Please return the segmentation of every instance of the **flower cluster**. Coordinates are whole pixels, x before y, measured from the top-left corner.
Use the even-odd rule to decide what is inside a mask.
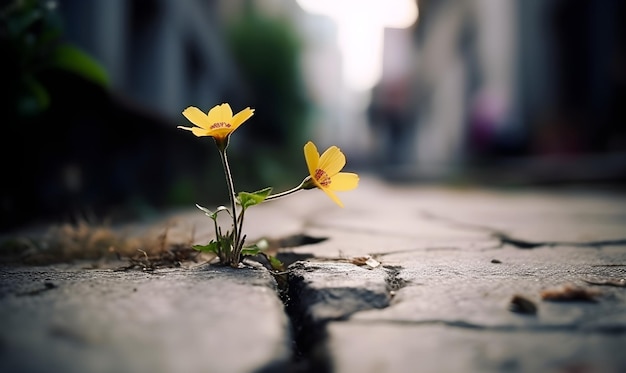
[[[273,268],[279,267],[281,262],[263,253],[263,249],[260,245],[244,246],[246,236],[242,234],[244,216],[247,208],[254,205],[283,197],[301,190],[314,189],[320,189],[342,208],[343,204],[334,192],[352,190],[358,186],[359,178],[357,174],[353,173],[341,172],[346,163],[345,156],[336,145],[330,147],[320,155],[314,143],[310,141],[304,145],[304,155],[309,175],[295,188],[279,193],[271,194],[272,188],[270,187],[251,193],[245,192],[235,193],[235,189],[226,152],[231,134],[254,114],[254,109],[247,107],[234,115],[228,102],[215,106],[206,114],[198,108],[190,106],[181,113],[195,126],[191,127],[178,126],[178,128],[190,131],[197,137],[212,137],[218,149],[224,170],[231,204],[230,210],[222,205],[214,211],[195,205],[214,221],[215,232],[216,238],[206,245],[197,245],[193,247],[198,250],[212,252],[216,254],[222,264],[239,267],[243,256],[262,254],[266,256]],[[225,211],[232,217],[232,229],[224,233],[218,225],[217,220],[218,214]]]

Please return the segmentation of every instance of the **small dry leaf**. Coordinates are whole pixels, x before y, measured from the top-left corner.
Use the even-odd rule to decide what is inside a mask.
[[[537,307],[534,302],[523,296],[519,295],[514,295],[509,304],[509,309],[513,312],[525,314],[537,314]]]
[[[351,259],[351,263],[360,266],[365,266],[369,269],[372,269],[378,267],[381,263],[371,257],[372,256],[367,255],[368,256],[359,257],[355,257]]]
[[[381,263],[372,258],[370,258],[366,260],[365,264],[369,267],[371,268],[375,268],[379,266],[380,264]]]
[[[595,297],[601,294],[595,290],[583,287],[568,284],[558,288],[548,289],[541,292],[541,296],[543,300],[558,301],[590,301],[592,302],[596,300]]]
[[[358,266],[363,266],[369,258],[369,256],[364,256],[366,257],[354,257],[351,259],[351,263]]]

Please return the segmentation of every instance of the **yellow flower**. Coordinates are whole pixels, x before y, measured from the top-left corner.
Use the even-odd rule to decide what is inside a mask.
[[[317,187],[323,191],[336,203],[343,208],[343,204],[339,199],[334,192],[337,191],[348,191],[356,188],[360,179],[357,174],[351,173],[340,172],[346,163],[345,155],[335,146],[331,146],[320,156],[316,147],[310,140],[304,147],[304,153],[310,176],[312,183],[311,188]]]
[[[255,109],[245,108],[234,116],[230,106],[227,102],[223,104],[215,106],[206,114],[196,107],[191,106],[185,109],[182,113],[189,121],[193,123],[196,127],[190,127],[178,126],[178,128],[188,130],[198,137],[207,136],[213,137],[218,144],[226,144],[229,136],[233,132],[244,122],[253,115]]]

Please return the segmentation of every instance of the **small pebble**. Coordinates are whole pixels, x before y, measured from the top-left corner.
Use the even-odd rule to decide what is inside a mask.
[[[520,295],[514,295],[509,304],[509,309],[513,312],[525,314],[537,314],[537,308],[534,302]]]

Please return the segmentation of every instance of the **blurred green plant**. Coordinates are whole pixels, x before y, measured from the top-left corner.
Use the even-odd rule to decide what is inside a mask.
[[[68,209],[70,194],[65,187],[61,176],[65,165],[61,160],[73,150],[68,144],[72,141],[68,134],[74,119],[61,113],[76,113],[85,108],[85,104],[90,98],[89,92],[77,91],[76,87],[90,86],[104,90],[109,89],[109,79],[103,67],[84,51],[67,42],[61,14],[56,2],[49,0],[9,0],[0,3],[0,55],[2,59],[0,70],[0,98],[3,109],[0,113],[3,134],[0,138],[0,167],[8,181],[0,185],[0,229],[4,230],[35,219],[37,215],[33,211],[43,214],[53,211],[61,205]],[[80,86],[76,82],[85,82],[89,84]]]
[[[60,70],[76,74],[87,80],[102,86],[108,86],[109,80],[105,70],[97,61],[80,49],[64,41],[62,23],[56,11],[57,4],[53,1],[31,0],[15,0],[0,8],[0,54],[3,60],[3,67],[0,71],[3,103],[8,106],[9,112],[5,112],[10,123],[19,122],[20,118],[33,117],[48,109],[51,103],[49,89],[42,81],[41,75],[51,70]]]
[[[296,160],[290,156],[309,136],[309,115],[311,111],[311,103],[307,95],[300,63],[302,50],[302,42],[297,30],[287,19],[265,15],[255,8],[253,2],[248,2],[241,14],[226,25],[226,39],[231,53],[236,62],[244,82],[244,100],[259,110],[255,120],[261,125],[246,129],[249,140],[243,147],[257,156],[245,163],[253,162],[255,166],[250,169],[258,174],[247,175],[255,180],[276,185],[282,182],[290,183],[299,166]],[[236,162],[238,156],[235,151],[233,155]],[[283,162],[277,163],[278,158]]]

